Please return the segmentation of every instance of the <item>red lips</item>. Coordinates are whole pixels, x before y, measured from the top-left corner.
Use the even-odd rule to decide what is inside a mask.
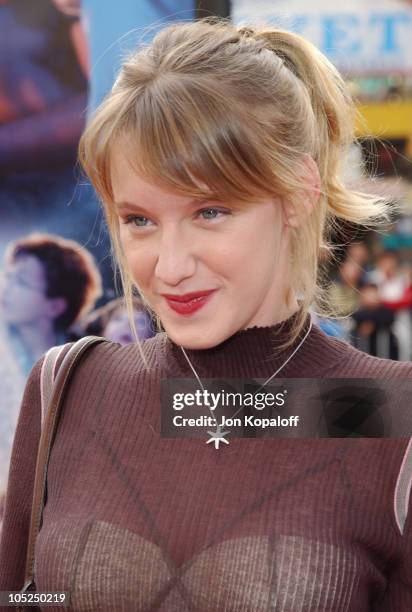
[[[210,297],[216,290],[206,290],[204,291],[193,292],[181,295],[171,294],[162,294],[166,300],[170,308],[179,314],[185,315],[189,315],[197,311],[205,305],[209,301]]]

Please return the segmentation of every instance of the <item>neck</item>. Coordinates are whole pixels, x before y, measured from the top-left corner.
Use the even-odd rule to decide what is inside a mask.
[[[263,321],[255,327],[273,327],[278,325],[290,319],[296,315],[300,308],[299,304],[295,298],[291,303],[285,302],[278,310],[277,314],[275,318],[267,321],[267,322]]]
[[[56,345],[56,335],[53,323],[48,320],[40,320],[34,324],[32,323],[21,325],[17,328],[20,338],[25,348],[36,362],[51,346]]]
[[[290,317],[274,325],[266,326],[255,326],[239,331],[217,346],[207,349],[191,350],[187,348],[186,353],[193,366],[200,377],[213,378],[219,377],[232,378],[267,378],[287,361],[297,347],[298,349],[282,371],[282,374],[295,368],[296,363],[301,360],[311,341],[313,328],[309,334],[309,329],[311,325],[311,317],[308,313],[301,333],[291,346],[285,349],[280,348],[290,336],[299,313],[297,312]],[[168,346],[170,361],[175,361],[179,364],[182,376],[192,376],[191,371],[181,347],[169,341]]]

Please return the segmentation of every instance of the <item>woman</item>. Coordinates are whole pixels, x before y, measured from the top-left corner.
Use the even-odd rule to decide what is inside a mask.
[[[238,30],[229,24],[204,21],[169,27],[125,63],[113,89],[88,128],[81,145],[81,160],[103,201],[129,301],[133,283],[162,322],[165,332],[139,345],[100,344],[88,353],[72,380],[52,450],[48,474],[47,502],[36,549],[36,589],[70,591],[72,610],[251,610],[314,611],[411,610],[411,515],[407,513],[410,453],[406,439],[237,439],[218,429],[210,439],[169,439],[160,435],[160,380],[195,377],[201,387],[205,378],[304,378],[411,377],[411,364],[378,359],[323,334],[311,321],[307,310],[316,295],[317,262],[332,226],[342,219],[364,224],[385,213],[384,204],[347,191],[337,177],[339,161],[353,137],[352,106],[339,75],[316,49],[297,35],[279,31]],[[33,370],[27,386],[14,447],[0,556],[0,589],[21,588],[35,457],[39,433],[39,362]]]
[[[8,344],[23,373],[27,376],[36,361],[52,346],[66,342],[72,326],[88,314],[101,294],[101,280],[98,268],[89,252],[78,243],[56,235],[35,233],[24,237],[9,244],[5,256],[3,277],[0,287],[0,312],[8,332]]]
[[[0,420],[1,424],[0,447],[0,500],[2,500],[5,490],[12,443],[25,380],[35,362],[52,346],[67,342],[71,326],[88,313],[101,293],[101,281],[99,272],[91,255],[77,243],[52,234],[31,234],[9,244],[5,255],[0,286],[0,317],[3,324],[0,329],[1,356],[0,361],[0,384],[2,391],[0,402]],[[3,503],[0,501],[0,523],[2,518]]]

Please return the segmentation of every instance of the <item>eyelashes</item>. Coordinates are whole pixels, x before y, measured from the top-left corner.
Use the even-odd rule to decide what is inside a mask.
[[[123,224],[127,225],[132,224],[133,224],[137,227],[147,227],[146,223],[137,224],[136,221],[146,221],[151,222],[149,221],[151,220],[146,217],[139,215],[130,215],[123,219]]]
[[[219,215],[226,216],[231,214],[231,211],[228,209],[224,209],[213,207],[207,207],[209,208],[204,208],[198,211],[196,214],[197,217],[202,217],[200,216],[212,213],[212,216],[203,216],[202,218],[205,220],[213,220],[219,218],[218,214]]]
[[[232,214],[231,210],[226,208],[210,207],[199,209],[195,214],[193,218],[212,222],[221,218]],[[155,224],[147,217],[143,215],[128,215],[121,221],[125,225],[132,225],[137,228],[145,228],[150,227]]]

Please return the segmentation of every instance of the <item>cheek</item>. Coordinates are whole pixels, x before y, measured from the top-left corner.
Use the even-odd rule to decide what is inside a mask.
[[[48,302],[46,298],[41,295],[37,294],[36,296],[33,296],[30,302],[25,302],[22,306],[28,311],[38,314],[44,314],[47,310]]]
[[[134,282],[145,294],[149,293],[154,274],[156,262],[156,257],[152,252],[147,249],[135,249],[129,253],[127,259],[130,271]]]
[[[32,294],[29,295],[23,291],[14,290],[16,291],[10,293],[9,297],[8,310],[15,319],[27,320],[25,319],[35,319],[44,313],[45,303],[43,296]]]
[[[120,230],[120,240],[123,252],[128,266],[134,282],[140,287],[147,287],[154,270],[156,259],[156,257],[152,247],[148,244],[142,244],[137,242],[130,234],[129,229],[125,228]]]
[[[231,236],[225,237],[221,245],[215,244],[211,250],[210,260],[212,258],[225,274],[226,277],[236,279],[244,286],[250,287],[273,275],[278,255],[278,243],[272,227],[263,227],[259,224],[250,223],[248,227],[243,227]]]
[[[23,312],[27,310],[32,310],[37,311],[38,309],[39,295],[33,292],[33,293],[27,291],[23,288],[18,287],[14,287],[5,294],[7,298],[9,303],[20,312]]]

